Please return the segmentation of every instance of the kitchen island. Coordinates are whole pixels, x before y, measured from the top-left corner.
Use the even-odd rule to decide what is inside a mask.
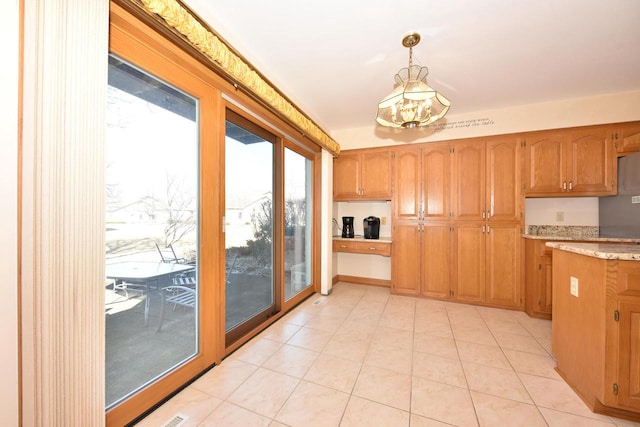
[[[594,412],[640,421],[640,245],[618,245],[591,243],[548,242],[547,246],[553,248],[553,299],[552,350],[557,362],[556,370],[579,395]]]

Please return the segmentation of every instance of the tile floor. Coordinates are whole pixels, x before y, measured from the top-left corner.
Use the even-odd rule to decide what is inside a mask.
[[[555,363],[550,354],[551,322],[531,318],[519,312],[390,295],[387,289],[338,282],[330,296],[313,296],[244,346],[142,421],[137,426],[163,426],[178,413],[186,420],[182,426],[305,426],[427,427],[444,426],[636,426],[640,424],[592,413],[554,370]]]

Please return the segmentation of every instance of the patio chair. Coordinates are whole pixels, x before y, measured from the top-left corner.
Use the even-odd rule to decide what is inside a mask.
[[[160,318],[157,332],[161,331],[165,315],[166,306],[172,303],[174,312],[178,305],[195,309],[197,301],[197,290],[196,270],[194,269],[175,275],[173,279],[173,285],[165,287],[160,290],[161,304]]]
[[[160,255],[161,259],[163,263],[185,263],[187,259],[177,257],[177,256],[173,247],[171,243],[165,248],[170,249],[171,253],[163,252],[157,243],[155,243],[157,249]]]

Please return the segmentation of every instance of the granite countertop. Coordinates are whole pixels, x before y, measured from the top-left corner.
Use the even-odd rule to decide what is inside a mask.
[[[333,235],[333,240],[357,241],[366,242],[370,242],[391,243],[392,241],[391,237],[381,237],[378,239],[365,239],[363,235],[357,235],[356,234],[354,238],[344,238],[340,236],[342,235]]]
[[[560,241],[585,241],[597,243],[600,242],[617,242],[640,243],[640,238],[627,238],[617,237],[595,236],[573,236],[551,235],[537,235],[523,234],[522,237],[529,239],[539,240]]]
[[[600,231],[598,226],[577,226],[527,225],[525,234],[521,236],[530,239],[557,241],[582,241],[598,243],[605,242],[640,243],[640,238],[604,236],[600,235]]]
[[[549,242],[545,245],[552,248],[566,251],[578,254],[590,256],[602,259],[613,260],[619,260],[640,261],[640,245],[612,245],[597,243],[576,243],[566,242],[562,243],[558,242]]]

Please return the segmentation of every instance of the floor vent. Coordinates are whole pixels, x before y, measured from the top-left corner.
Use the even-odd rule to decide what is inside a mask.
[[[190,418],[182,414],[176,414],[173,418],[166,423],[163,427],[178,427],[182,425]]]

